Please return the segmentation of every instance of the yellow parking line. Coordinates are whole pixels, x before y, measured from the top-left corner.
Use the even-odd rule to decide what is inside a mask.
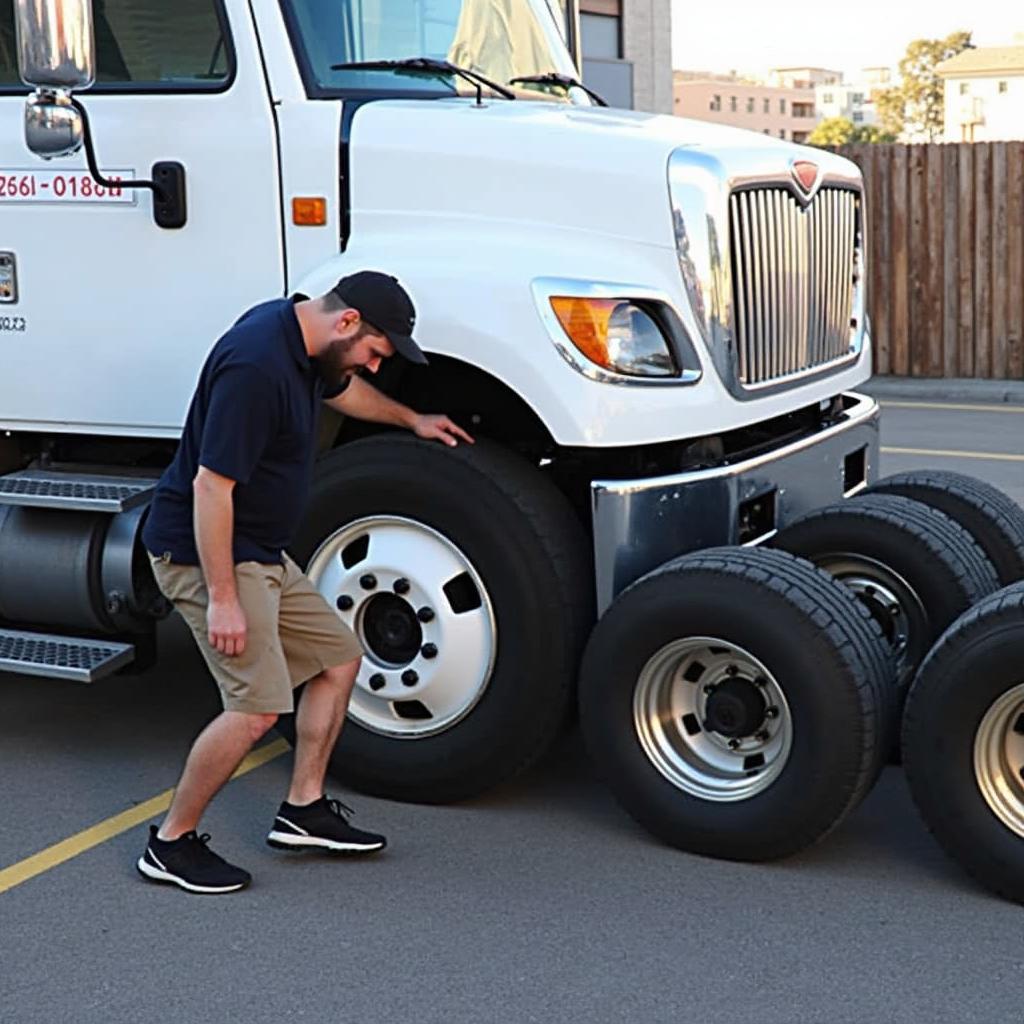
[[[880,407],[887,408],[918,409],[1007,413],[1024,414],[1024,406],[1003,404],[996,405],[956,403],[904,401],[897,401],[879,400]]]
[[[1024,454],[979,452],[969,451],[928,449],[883,446],[880,451],[884,454],[890,454],[924,456],[948,458],[973,459],[1018,462],[1024,462]]]
[[[166,791],[130,809],[113,816],[0,871],[0,894],[11,889],[164,812],[170,805],[173,790]],[[285,739],[278,739],[251,752],[242,762],[231,777],[235,779],[286,753],[290,748]]]

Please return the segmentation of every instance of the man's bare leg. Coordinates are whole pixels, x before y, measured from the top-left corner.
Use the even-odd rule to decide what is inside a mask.
[[[325,670],[306,684],[296,716],[296,746],[292,779],[287,798],[288,803],[297,806],[309,804],[322,797],[328,760],[340,733],[360,663],[358,658],[350,663]]]
[[[158,831],[158,838],[165,841],[173,840],[190,831],[197,830],[200,818],[215,795],[229,779],[242,760],[252,747],[276,721],[277,716],[273,714],[252,714],[224,711],[206,727],[193,744],[167,816]]]

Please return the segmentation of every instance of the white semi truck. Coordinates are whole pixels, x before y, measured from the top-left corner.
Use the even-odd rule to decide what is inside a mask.
[[[607,108],[579,82],[575,7],[541,0],[0,0],[0,668],[86,682],[153,663],[158,620],[168,614],[138,540],[155,480],[172,456],[198,372],[212,343],[246,307],[272,296],[321,293],[352,269],[394,272],[415,296],[429,367],[388,366],[378,385],[415,408],[446,411],[481,439],[454,452],[324,414],[314,494],[292,553],[362,639],[367,651],[333,769],[355,786],[399,799],[445,801],[475,795],[537,761],[577,704],[591,754],[626,808],[656,834],[685,849],[739,859],[783,856],[826,834],[865,794],[894,744],[901,699],[931,644],[960,613],[1024,572],[1024,516],[998,492],[947,474],[912,474],[878,483],[878,407],[855,389],[871,375],[871,339],[865,308],[867,215],[858,168],[835,155],[712,125]],[[991,789],[1018,719],[1008,710],[992,726]]]

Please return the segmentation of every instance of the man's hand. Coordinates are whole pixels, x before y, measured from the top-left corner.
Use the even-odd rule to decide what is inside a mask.
[[[444,415],[420,414],[415,417],[412,426],[413,432],[419,437],[423,439],[440,441],[451,447],[455,447],[460,439],[470,444],[474,444],[474,439],[464,431],[448,417]]]
[[[219,652],[231,657],[243,654],[246,645],[247,625],[242,605],[236,599],[232,601],[210,601],[207,612],[208,634],[210,644]]]

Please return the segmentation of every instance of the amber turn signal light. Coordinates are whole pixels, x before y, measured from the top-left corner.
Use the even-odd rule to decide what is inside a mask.
[[[292,201],[292,211],[293,223],[298,226],[324,226],[327,222],[327,200],[322,197],[295,197]]]

